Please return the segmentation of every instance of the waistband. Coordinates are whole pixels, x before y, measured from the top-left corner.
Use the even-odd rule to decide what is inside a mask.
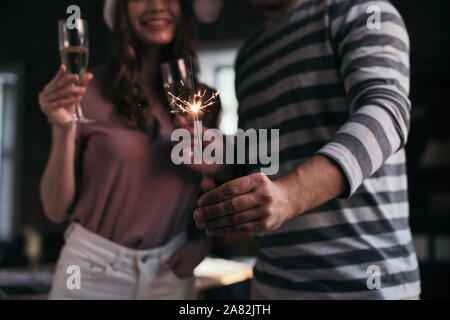
[[[88,230],[78,223],[73,222],[69,226],[64,235],[66,242],[66,244],[75,245],[80,249],[90,250],[97,255],[101,255],[111,259],[123,261],[123,260],[138,261],[142,261],[153,260],[161,262],[169,259],[172,254],[185,243],[188,241],[187,232],[182,233],[173,238],[173,239],[163,246],[146,250],[138,250],[126,247],[111,241],[95,233]]]

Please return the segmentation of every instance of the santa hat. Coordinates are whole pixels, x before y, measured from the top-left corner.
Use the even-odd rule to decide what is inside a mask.
[[[115,13],[117,6],[118,0],[105,0],[104,8],[104,12],[103,13],[105,22],[109,29],[112,30],[114,29],[114,21]]]

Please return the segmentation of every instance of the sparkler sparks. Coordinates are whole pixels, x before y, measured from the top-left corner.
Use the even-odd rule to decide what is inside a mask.
[[[215,104],[219,94],[218,92],[212,94],[212,95],[208,100],[204,101],[205,96],[207,91],[205,89],[203,92],[199,91],[193,96],[193,101],[189,101],[185,100],[178,96],[178,97],[169,92],[168,93],[172,100],[171,102],[172,106],[174,106],[177,108],[172,108],[172,113],[192,113],[198,115],[202,111],[210,107]]]
[[[219,92],[214,92],[210,98],[205,101],[204,102],[207,91],[205,89],[203,92],[199,91],[195,94],[193,96],[190,101],[182,99],[181,96],[176,96],[169,91],[168,94],[172,100],[171,103],[172,108],[171,113],[182,113],[193,114],[194,118],[195,131],[195,135],[197,139],[198,151],[195,163],[203,163],[203,154],[202,137],[203,131],[201,127],[201,122],[199,122],[198,117],[199,113],[215,104],[217,99],[219,95]],[[204,169],[202,167],[203,177],[205,176]]]
[[[208,90],[196,90],[194,70],[191,57],[189,71],[191,77],[188,77],[186,65],[184,59],[180,59],[175,63],[167,63],[162,65],[163,85],[170,107],[171,113],[184,115],[188,121],[194,119],[194,139],[198,139],[194,144],[194,151],[189,150],[194,157],[195,164],[203,164],[203,134],[202,125],[199,120],[199,115],[204,113],[207,109],[214,105],[217,101],[219,94],[218,92],[214,92],[207,97]],[[205,168],[202,165],[203,177]],[[197,143],[198,148],[195,147]]]

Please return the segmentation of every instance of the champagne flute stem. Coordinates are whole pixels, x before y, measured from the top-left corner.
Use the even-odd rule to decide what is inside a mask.
[[[80,108],[81,108],[80,103],[78,103],[76,104],[75,113],[76,120],[77,122],[81,119]]]

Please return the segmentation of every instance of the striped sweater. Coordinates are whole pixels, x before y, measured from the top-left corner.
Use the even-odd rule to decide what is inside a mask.
[[[243,45],[236,62],[236,86],[239,103],[240,129],[280,129],[280,172],[275,178],[287,173],[315,154],[324,155],[335,161],[345,175],[348,186],[348,193],[289,221],[276,231],[255,236],[258,252],[254,285],[257,291],[271,299],[403,299],[420,295],[420,281],[417,262],[408,220],[409,212],[405,153],[404,149],[410,125],[409,76],[409,38],[401,16],[388,0],[300,0],[294,7],[278,19],[270,21]],[[372,15],[367,9],[373,5],[381,9],[381,29],[368,29],[367,22]],[[380,288],[369,288],[368,284],[374,279],[371,266],[380,271]],[[256,169],[248,165],[247,174]]]

